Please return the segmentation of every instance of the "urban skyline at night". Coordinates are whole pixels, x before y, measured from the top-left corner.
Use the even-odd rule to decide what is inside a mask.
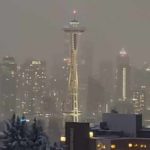
[[[150,22],[149,20],[150,12],[149,8],[150,2],[132,1],[129,0],[125,1],[116,0],[112,1],[103,1],[73,0],[68,1],[28,0],[8,0],[4,1],[0,1],[0,150],[57,150],[118,150],[139,149],[150,150],[150,50],[150,34],[149,30]]]

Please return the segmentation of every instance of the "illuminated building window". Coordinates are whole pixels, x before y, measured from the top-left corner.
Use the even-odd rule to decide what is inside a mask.
[[[128,145],[129,148],[133,147],[133,145],[134,144],[130,143]]]
[[[41,64],[41,61],[32,61],[32,64],[37,64],[35,65],[40,64]]]
[[[102,145],[102,149],[106,149],[106,146],[104,145]]]
[[[144,145],[144,149],[145,148],[148,146]]]
[[[89,137],[92,138],[94,137],[94,134],[91,130],[89,133]]]
[[[53,95],[56,96],[56,93],[54,91]]]
[[[101,146],[101,144],[97,144],[97,148],[100,148]]]
[[[142,144],[139,146],[142,148],[145,146]]]
[[[62,142],[66,142],[66,137],[62,136],[60,138],[61,143]]]
[[[116,147],[115,143],[114,145],[113,143],[111,146],[111,149],[115,149]]]

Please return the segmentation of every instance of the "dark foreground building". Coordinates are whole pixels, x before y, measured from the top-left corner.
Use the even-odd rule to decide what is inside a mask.
[[[107,114],[103,114],[102,120],[103,118],[103,120],[98,127],[94,127],[90,128],[88,123],[75,123],[69,122],[71,123],[66,123],[66,149],[69,150],[130,150],[128,149],[137,150],[150,150],[150,129],[146,128],[148,129],[142,127],[142,115],[131,114],[127,114],[109,113]]]
[[[67,150],[88,150],[88,146],[89,134],[89,124],[87,123],[81,123],[67,122],[66,125],[66,140]]]

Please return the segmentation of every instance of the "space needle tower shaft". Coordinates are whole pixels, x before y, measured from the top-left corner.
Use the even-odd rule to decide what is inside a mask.
[[[70,37],[71,46],[70,61],[69,78],[69,93],[72,104],[72,109],[70,113],[73,119],[73,122],[78,122],[79,120],[79,114],[80,116],[79,107],[79,103],[78,96],[79,91],[78,76],[78,71],[77,58],[79,43],[79,37],[81,33],[85,31],[84,28],[79,26],[79,22],[76,18],[76,11],[73,11],[74,16],[73,21],[72,19],[69,23],[69,26],[65,27],[64,30],[65,33],[69,33]]]

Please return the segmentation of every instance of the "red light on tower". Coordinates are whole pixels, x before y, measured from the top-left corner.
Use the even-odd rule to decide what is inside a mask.
[[[73,10],[73,13],[74,15],[78,13],[77,12],[76,10]]]

